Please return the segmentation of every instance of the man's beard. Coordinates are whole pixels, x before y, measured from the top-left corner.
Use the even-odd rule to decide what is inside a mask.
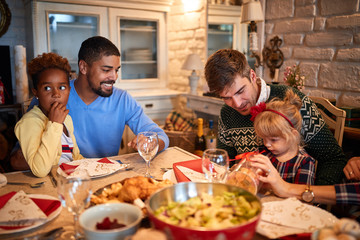
[[[104,82],[100,83],[100,86],[98,87],[97,88],[90,83],[90,86],[93,91],[93,92],[102,97],[109,97],[111,96],[113,92],[113,87],[110,92],[104,92],[101,87],[101,84],[104,83],[108,83],[112,82],[110,83],[114,84],[114,81],[107,81],[109,82]]]
[[[110,97],[112,95],[113,91],[112,89],[110,92],[106,92],[102,91],[101,87],[97,88],[97,89],[92,87],[92,90],[98,95],[102,97]]]

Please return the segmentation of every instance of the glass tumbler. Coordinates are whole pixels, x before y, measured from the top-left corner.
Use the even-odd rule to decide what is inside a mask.
[[[204,151],[202,159],[202,169],[205,175],[205,178],[210,182],[224,182],[228,173],[229,167],[229,159],[228,155],[226,151],[222,149],[208,149]]]

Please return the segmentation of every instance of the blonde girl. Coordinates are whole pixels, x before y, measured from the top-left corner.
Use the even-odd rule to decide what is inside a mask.
[[[315,161],[301,146],[301,141],[302,143],[300,132],[302,124],[302,118],[300,113],[301,101],[299,97],[291,90],[287,90],[284,100],[274,99],[267,104],[263,103],[256,106],[251,109],[252,120],[254,121],[254,126],[257,136],[261,138],[263,143],[263,147],[261,147],[260,151],[264,150],[262,157],[268,158],[284,180],[290,183],[307,184],[314,184],[315,176]]]

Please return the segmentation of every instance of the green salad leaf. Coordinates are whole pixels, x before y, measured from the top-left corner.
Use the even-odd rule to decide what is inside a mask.
[[[254,200],[249,200],[244,196],[239,193],[228,192],[224,192],[223,195],[213,196],[206,193],[203,193],[199,196],[191,198],[184,202],[169,202],[167,206],[162,206],[155,211],[155,215],[161,220],[170,224],[191,228],[203,228],[211,230],[217,229],[221,229],[235,226],[245,222],[254,217],[260,212],[261,207],[258,201]]]

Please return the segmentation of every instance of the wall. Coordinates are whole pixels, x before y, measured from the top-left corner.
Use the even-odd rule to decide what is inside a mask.
[[[356,106],[360,107],[360,21],[359,0],[266,0],[266,7],[265,15],[266,23],[265,28],[266,44],[273,37],[277,35],[284,41],[280,48],[284,54],[285,60],[280,73],[279,82],[283,81],[283,72],[286,67],[295,64],[299,64],[306,77],[304,92],[309,95],[331,98],[336,98],[338,106]],[[268,77],[268,70],[265,70],[265,77]]]
[[[266,20],[265,28],[266,44],[273,36],[277,35],[284,40],[281,49],[284,53],[285,59],[280,75],[280,79],[284,68],[298,62],[307,76],[305,92],[310,95],[323,96],[329,98],[336,98],[338,105],[360,106],[360,21],[359,0],[266,0],[265,16]],[[206,58],[206,39],[207,5],[205,0],[199,0],[200,4],[196,9],[185,14],[184,7],[181,0],[175,0],[168,15],[169,49],[169,88],[189,92],[188,77],[192,73],[187,70],[182,70],[181,67],[187,55],[193,52],[198,53],[205,64]],[[26,46],[24,0],[6,0],[12,14],[11,24],[7,32],[0,39],[0,45],[9,45],[10,49],[12,68],[13,87],[15,86],[13,47],[19,44]],[[199,71],[202,77],[199,83],[199,91],[205,83],[203,71]],[[265,78],[269,78],[267,67],[265,73]],[[192,5],[196,5],[196,1],[192,0]]]
[[[206,58],[207,18],[206,11],[207,13],[207,5],[205,0],[187,0],[194,9],[188,11],[184,10],[184,5],[182,0],[174,0],[168,19],[168,26],[169,54],[168,52],[169,64],[168,68],[169,76],[168,87],[175,90],[189,92],[188,76],[192,73],[188,70],[182,70],[181,68],[186,59],[187,55],[193,53],[197,53],[201,58],[205,65]],[[202,91],[201,86],[205,83],[203,71],[197,71],[197,75],[201,74],[201,79],[199,80],[198,89]]]
[[[5,34],[0,37],[0,45],[10,46],[10,54],[12,83],[14,99],[16,99],[15,94],[15,78],[14,63],[15,65],[14,58],[14,45],[22,45],[26,47],[25,19],[25,15],[24,0],[5,0],[11,12],[11,21],[8,30]]]

